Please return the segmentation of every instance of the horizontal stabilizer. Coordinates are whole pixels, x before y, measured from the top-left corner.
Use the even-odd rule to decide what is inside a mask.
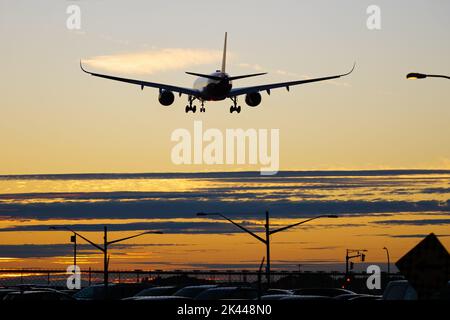
[[[227,80],[230,81],[245,78],[258,76],[268,74],[266,73],[260,73],[244,75],[239,76],[225,77],[219,77],[219,76],[203,74],[191,72],[186,72],[186,74],[205,78],[219,81],[223,80]]]
[[[216,80],[220,81],[224,79],[224,78],[216,76],[203,74],[190,72],[187,72],[185,73],[191,75],[205,78],[209,79]]]
[[[236,80],[244,78],[259,76],[267,74],[268,73],[255,73],[257,74],[252,74],[237,76],[230,77],[227,79],[232,80]]]

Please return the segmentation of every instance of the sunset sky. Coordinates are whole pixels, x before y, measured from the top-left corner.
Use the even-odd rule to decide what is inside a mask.
[[[450,172],[382,172],[291,172],[263,178],[256,173],[229,173],[177,175],[76,175],[0,178],[0,267],[45,267],[62,268],[72,262],[72,249],[69,232],[48,230],[52,225],[66,225],[80,232],[93,241],[101,244],[103,225],[108,225],[111,240],[149,230],[163,230],[163,235],[148,235],[111,247],[111,269],[256,269],[265,253],[264,246],[219,217],[196,217],[197,212],[220,212],[241,223],[254,232],[263,232],[264,212],[269,209],[272,228],[282,227],[314,216],[334,214],[339,215],[338,219],[320,219],[272,236],[272,262],[275,269],[298,270],[298,264],[303,264],[303,270],[344,270],[346,249],[368,249],[366,264],[358,262],[356,270],[363,271],[367,264],[378,264],[385,269],[386,257],[383,247],[389,247],[392,262],[396,261],[429,233],[434,232],[446,247],[450,244],[449,219]],[[88,267],[101,268],[102,254],[79,239],[78,261],[84,271]]]
[[[262,246],[221,220],[195,217],[197,211],[220,211],[261,232],[264,211],[269,208],[275,225],[282,226],[319,214],[337,213],[343,217],[333,222],[323,220],[305,228],[280,234],[273,243],[274,268],[295,269],[297,264],[318,265],[325,270],[342,270],[345,249],[360,246],[369,250],[368,262],[385,263],[384,245],[391,248],[393,262],[432,231],[449,247],[450,179],[450,81],[442,79],[405,80],[408,72],[450,75],[449,0],[417,1],[363,1],[359,0],[329,1],[119,1],[111,0],[49,1],[0,0],[0,71],[0,267],[59,267],[71,263],[71,249],[67,232],[48,231],[50,225],[70,225],[100,242],[102,225],[110,225],[113,239],[149,229],[163,230],[165,235],[151,235],[123,244],[112,251],[112,268],[255,268],[264,254]],[[235,75],[268,71],[268,75],[234,82],[235,86],[254,85],[347,73],[356,61],[356,70],[347,77],[325,82],[272,90],[270,97],[264,92],[261,106],[248,108],[241,97],[242,113],[229,113],[231,101],[207,102],[206,113],[185,114],[186,96],[178,97],[170,108],[159,105],[158,90],[92,77],[79,70],[80,59],[88,70],[191,88],[195,79],[184,71],[211,73],[220,67],[224,33],[228,32],[228,73]],[[195,120],[202,120],[204,129],[280,129],[280,171],[293,170],[268,178],[240,171],[258,171],[261,165],[176,165],[171,161],[172,131],[183,127],[192,132]],[[101,256],[84,244],[80,244],[80,265],[101,267]],[[374,4],[381,8],[381,30],[368,30],[366,7]],[[81,30],[69,30],[66,25],[70,4],[81,8]],[[430,172],[402,171],[363,172],[355,170],[444,169]],[[307,170],[337,170],[323,174]],[[118,173],[99,177],[95,173]],[[126,173],[151,173],[140,176]]]
[[[178,128],[192,129],[194,120],[203,120],[205,128],[280,129],[280,169],[306,170],[313,169],[442,168],[450,168],[450,117],[448,81],[440,79],[407,82],[404,77],[409,71],[450,74],[450,44],[448,40],[450,2],[444,0],[428,1],[376,1],[381,9],[381,30],[368,30],[366,8],[374,1],[229,1],[220,3],[208,1],[44,1],[35,2],[2,0],[0,13],[1,51],[1,94],[0,141],[1,147],[0,174],[115,172],[159,172],[258,169],[252,166],[177,166],[171,162],[170,151],[174,144],[170,139],[171,132]],[[79,70],[79,59],[85,60],[92,70],[152,81],[191,87],[195,78],[187,75],[183,71],[211,72],[219,67],[224,31],[229,33],[229,73],[238,74],[266,71],[269,75],[238,81],[234,85],[246,85],[338,74],[348,71],[356,60],[358,68],[348,77],[333,81],[294,87],[289,94],[284,89],[274,90],[270,97],[263,93],[263,103],[257,108],[246,108],[238,115],[229,113],[230,101],[209,103],[205,114],[185,114],[186,96],[177,99],[172,107],[162,107],[157,100],[158,90],[130,85],[88,76]],[[81,12],[81,30],[68,30],[66,8],[73,4],[79,5]]]

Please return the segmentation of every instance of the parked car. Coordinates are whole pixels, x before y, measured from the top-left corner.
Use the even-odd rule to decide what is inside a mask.
[[[4,300],[2,299],[8,294],[12,292],[16,292],[17,290],[18,289],[8,288],[0,288],[0,300]]]
[[[187,286],[183,288],[180,289],[173,294],[173,296],[184,297],[190,298],[194,299],[196,297],[201,293],[209,289],[215,288],[218,286],[216,285],[199,285],[197,286]]]
[[[133,297],[154,296],[170,296],[174,294],[175,292],[179,290],[179,287],[175,286],[156,286],[158,287],[153,287],[144,289],[135,294]]]
[[[202,292],[194,300],[234,300],[232,299],[241,300],[251,300],[257,298],[258,294],[256,289],[249,287],[219,287],[215,288],[212,288]]]
[[[333,298],[326,296],[307,295],[288,295],[280,299],[281,301],[290,300],[299,300],[306,301],[315,300],[330,300]]]
[[[292,290],[282,289],[268,289],[262,294],[265,295],[289,295],[293,293]]]
[[[344,294],[333,297],[335,300],[339,300],[344,301],[349,300],[358,296],[358,294],[354,293],[350,294]]]
[[[265,295],[261,296],[261,300],[264,301],[264,300],[268,301],[272,301],[279,300],[283,299],[283,298],[291,296],[293,294],[271,294],[269,295]],[[257,297],[256,300],[258,299]]]
[[[396,280],[394,281],[390,281],[387,286],[383,294],[382,299],[385,300],[417,300],[418,296],[416,291],[410,284],[407,280]],[[444,289],[440,292],[436,292],[434,296],[431,297],[431,299],[440,300],[450,300],[450,280]]]
[[[355,294],[355,293],[349,290],[340,288],[301,288],[303,289],[298,289],[292,290],[294,295],[302,295],[315,296],[334,297],[345,294]]]
[[[28,291],[16,291],[8,293],[3,299],[3,301],[66,301],[75,300],[74,298],[67,294],[54,290],[34,290]]]
[[[93,285],[85,288],[79,291],[72,296],[78,300],[102,300],[106,299],[111,300],[119,300],[125,298],[130,297],[141,291],[149,286],[148,284],[139,283],[135,284],[130,284],[125,283],[121,284],[109,284],[107,290],[107,297],[105,291],[105,286],[102,284]]]
[[[417,300],[418,298],[415,289],[411,286],[407,280],[398,280],[394,281],[390,281],[384,291],[383,296],[383,300]]]
[[[137,296],[133,297],[123,299],[123,300],[130,301],[172,301],[189,302],[193,300],[192,298],[183,297],[177,296]]]
[[[382,296],[380,295],[374,295],[362,294],[358,294],[347,300],[352,301],[366,301],[377,300],[381,300],[382,298]]]

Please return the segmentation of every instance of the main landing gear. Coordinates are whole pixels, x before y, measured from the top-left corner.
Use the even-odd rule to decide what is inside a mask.
[[[233,113],[235,111],[238,113],[242,112],[241,111],[241,106],[237,106],[237,97],[231,97],[230,99],[232,100],[234,105],[233,104],[230,108],[230,113]]]
[[[191,112],[196,113],[197,107],[196,105],[192,105],[193,101],[197,98],[190,96],[188,101],[189,105],[186,105],[185,110],[186,114],[187,113],[190,111],[193,111]],[[206,110],[204,106],[204,101],[201,101],[201,105],[200,112],[203,112],[203,114]]]
[[[185,106],[185,111],[187,114],[190,110],[191,111],[194,113],[195,113],[197,108],[195,104],[194,106],[192,105],[193,101],[197,98],[190,96],[189,95],[188,102],[189,104]]]

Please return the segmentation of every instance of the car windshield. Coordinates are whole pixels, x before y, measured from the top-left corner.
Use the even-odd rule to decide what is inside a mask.
[[[297,295],[310,295],[325,296],[332,297],[344,294],[349,294],[353,293],[351,291],[337,288],[307,288],[305,289],[300,289],[294,290],[294,294]]]
[[[83,289],[73,295],[75,298],[80,299],[90,299],[94,297],[97,292],[101,290],[101,287],[98,287],[92,286]]]
[[[204,291],[211,288],[214,288],[214,286],[193,286],[189,287],[186,287],[181,289],[174,293],[174,296],[194,298]]]
[[[216,288],[214,289],[210,289],[203,292],[199,294],[196,298],[196,299],[203,300],[215,300],[227,298],[237,289],[235,288]]]
[[[169,286],[167,287],[157,287],[145,289],[136,294],[135,296],[157,296],[172,295],[173,293],[176,289],[176,287]]]

